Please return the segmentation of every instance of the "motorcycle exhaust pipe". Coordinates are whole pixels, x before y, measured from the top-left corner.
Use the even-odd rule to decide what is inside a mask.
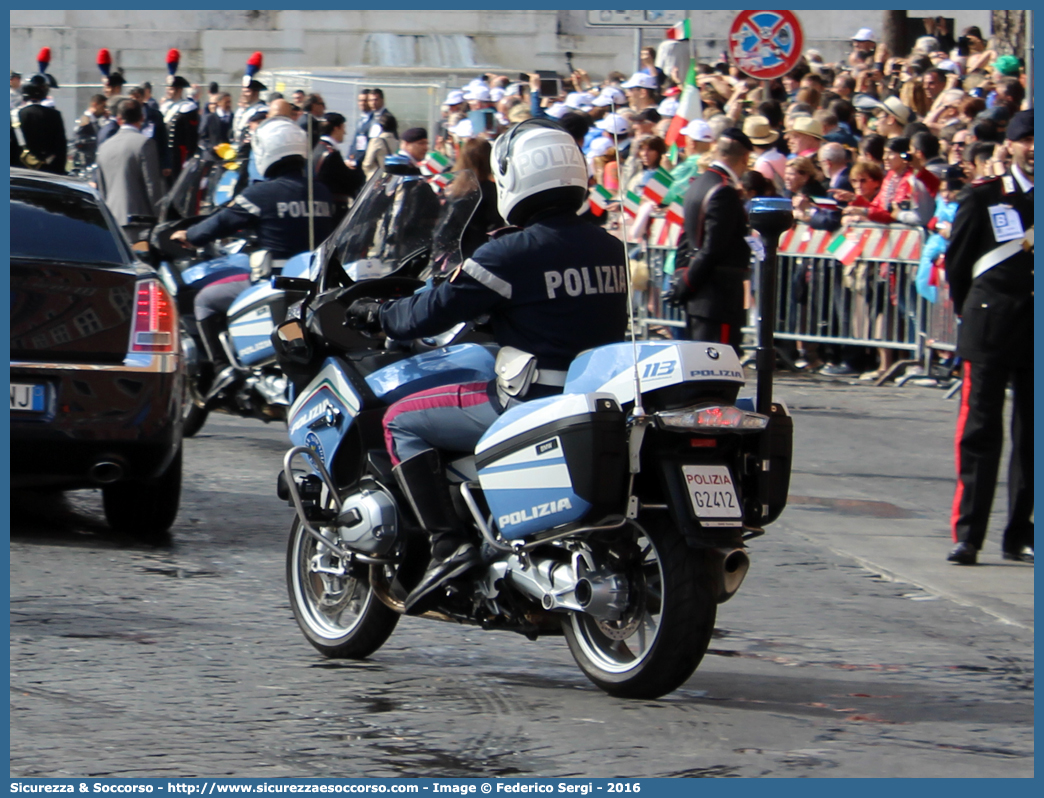
[[[123,475],[123,466],[119,463],[107,460],[100,460],[92,465],[87,473],[89,477],[94,483],[103,485],[113,483],[119,480]]]
[[[627,582],[623,577],[614,574],[606,575],[585,576],[578,580],[574,589],[574,594],[579,604],[585,612],[600,620],[616,620],[621,618],[628,605],[629,594]]]
[[[749,557],[744,549],[730,549],[721,548],[711,550],[711,566],[713,577],[715,600],[720,604],[728,600],[737,592],[744,580],[750,565]]]

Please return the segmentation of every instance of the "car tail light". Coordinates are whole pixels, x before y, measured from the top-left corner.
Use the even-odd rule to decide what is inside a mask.
[[[704,405],[672,411],[662,411],[654,414],[659,427],[670,431],[733,432],[754,432],[764,430],[769,422],[767,416],[743,410],[731,405]]]
[[[172,353],[177,351],[177,320],[175,308],[168,292],[158,280],[149,278],[138,283],[130,351],[135,352],[160,353]]]

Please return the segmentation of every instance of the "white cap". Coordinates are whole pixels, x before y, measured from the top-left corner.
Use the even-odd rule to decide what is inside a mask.
[[[553,118],[559,119],[571,110],[565,103],[557,102],[546,109],[546,113]]]
[[[470,119],[464,118],[456,125],[450,129],[450,132],[460,138],[470,138],[474,136],[474,131],[472,123]]]
[[[464,95],[465,100],[483,101],[487,102],[491,100],[490,89],[484,85],[480,85],[469,84]]]
[[[605,154],[608,150],[612,148],[613,144],[612,140],[604,136],[600,136],[591,141],[588,152],[588,156],[593,158]]]
[[[489,90],[491,101],[495,102],[499,102],[503,98],[505,94],[505,89],[497,87]]]
[[[565,104],[571,108],[578,109],[586,107],[591,107],[595,98],[590,93],[584,92],[570,92],[565,99]]]
[[[943,59],[936,63],[935,67],[942,70],[951,72],[960,76],[961,74],[961,68],[957,63],[949,59]]]
[[[450,90],[444,102],[445,105],[456,105],[464,102],[464,93],[460,90]]]
[[[862,41],[876,42],[876,39],[873,30],[869,28],[860,28],[857,32],[851,39],[851,41],[857,41],[864,42]]]
[[[711,127],[707,121],[698,118],[692,120],[683,128],[678,132],[683,135],[695,141],[710,142],[714,142],[714,136]]]
[[[594,100],[592,104],[597,107],[606,107],[615,104],[619,106],[626,105],[627,101],[626,97],[622,91],[614,87],[604,87]]]
[[[660,103],[657,109],[661,116],[668,117],[673,117],[677,112],[679,105],[678,99],[674,97],[668,97]]]
[[[595,123],[596,127],[609,133],[614,133],[619,136],[629,133],[630,123],[622,116],[618,114],[610,113]]]
[[[657,81],[654,76],[644,72],[635,72],[627,82],[621,84],[623,89],[632,88],[642,88],[655,90],[659,87]]]

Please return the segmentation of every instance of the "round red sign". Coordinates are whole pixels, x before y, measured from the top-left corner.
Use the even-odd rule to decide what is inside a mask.
[[[731,26],[728,43],[728,51],[732,62],[745,74],[756,79],[770,79],[779,77],[790,71],[797,63],[803,52],[803,33],[797,17],[790,11],[747,11],[739,12]]]

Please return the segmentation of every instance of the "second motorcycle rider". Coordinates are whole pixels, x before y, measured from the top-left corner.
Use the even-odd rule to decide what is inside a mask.
[[[479,561],[479,552],[457,523],[438,450],[472,452],[480,437],[504,410],[520,401],[561,393],[568,365],[583,350],[623,340],[627,323],[627,274],[623,242],[576,216],[587,195],[588,175],[584,157],[573,138],[554,122],[533,118],[516,126],[497,140],[491,155],[500,215],[512,225],[475,251],[451,277],[434,289],[382,305],[369,300],[356,301],[348,310],[348,323],[360,329],[383,330],[391,339],[406,340],[438,334],[458,323],[487,315],[499,346],[495,382],[444,386],[410,395],[391,405],[384,418],[385,437],[395,474],[421,525],[431,536],[432,559],[422,580],[404,601],[408,613],[421,612],[421,601],[445,582],[464,573]]]

